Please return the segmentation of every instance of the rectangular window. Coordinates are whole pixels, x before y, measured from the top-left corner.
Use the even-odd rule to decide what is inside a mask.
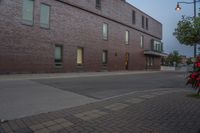
[[[163,52],[163,43],[159,41],[153,40],[152,41],[152,50],[155,51],[159,52]]]
[[[136,14],[134,10],[132,12],[132,24],[135,24],[136,23],[136,19],[135,14]]]
[[[107,64],[108,60],[108,54],[107,50],[103,50],[102,55],[102,64],[105,65]]]
[[[96,8],[101,9],[101,0],[96,0]]]
[[[23,23],[30,25],[33,25],[33,16],[34,4],[34,0],[23,0],[23,7],[22,11],[23,9],[22,14]]]
[[[103,24],[103,38],[104,40],[108,40],[108,24],[104,23]]]
[[[55,48],[55,53],[54,58],[55,62],[55,66],[62,66],[63,56],[63,47],[59,45],[56,45]]]
[[[77,51],[77,65],[82,65],[83,63],[83,48],[78,48]]]
[[[161,51],[159,52],[163,52],[163,43],[161,43]]]
[[[159,43],[157,43],[156,46],[156,51],[159,51]]]
[[[45,4],[41,4],[40,13],[40,26],[44,28],[49,28],[49,24],[50,12],[50,6],[49,6]]]
[[[140,40],[140,48],[144,48],[144,37],[145,36],[141,35]]]
[[[125,34],[125,44],[129,44],[129,31],[126,31]]]
[[[153,48],[154,51],[156,51],[156,46],[157,48],[156,43],[154,43]]]
[[[142,16],[142,28],[144,28],[144,16]]]
[[[157,51],[160,52],[161,50],[161,46],[162,45],[158,44],[158,48]]]
[[[153,66],[154,64],[154,57],[150,57],[150,66]]]
[[[147,65],[149,68],[150,64],[150,58],[151,57],[147,56]]]
[[[148,31],[148,18],[146,18],[146,28]]]
[[[147,59],[147,66],[149,67],[150,66],[154,66],[154,57],[150,56],[148,56]]]

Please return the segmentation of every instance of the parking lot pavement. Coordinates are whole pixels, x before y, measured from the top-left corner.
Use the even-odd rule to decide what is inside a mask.
[[[132,94],[106,99],[85,105],[83,105],[76,107],[68,108],[52,112],[26,117],[19,119],[12,120],[1,124],[0,127],[0,132],[3,133],[71,133],[199,133],[200,131],[200,104],[199,99],[194,99],[185,95],[192,92],[188,90],[172,89],[164,89],[162,90],[154,90],[143,92],[132,93]]]

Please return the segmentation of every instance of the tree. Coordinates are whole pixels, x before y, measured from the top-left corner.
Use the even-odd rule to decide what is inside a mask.
[[[180,56],[178,51],[175,50],[171,53],[170,53],[166,59],[166,64],[170,65],[171,66],[175,65],[174,64],[175,61],[176,65],[177,66],[181,61],[181,56]]]
[[[180,43],[183,44],[192,46],[192,45],[200,43],[200,12],[196,18],[192,17],[189,17],[183,16],[181,20],[178,22],[177,27],[176,29],[175,27],[175,30],[173,34]]]
[[[187,62],[187,65],[193,64],[192,59],[193,58],[188,58],[186,64]]]

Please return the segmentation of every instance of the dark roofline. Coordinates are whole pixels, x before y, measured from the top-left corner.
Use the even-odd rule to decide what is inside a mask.
[[[156,36],[153,35],[141,30],[129,25],[114,19],[107,17],[102,15],[89,10],[85,9],[81,7],[67,2],[62,0],[55,0],[64,4],[67,4],[68,5],[79,9],[92,14],[98,16],[109,20],[122,25],[130,28],[145,34],[151,36],[160,40],[163,39]]]

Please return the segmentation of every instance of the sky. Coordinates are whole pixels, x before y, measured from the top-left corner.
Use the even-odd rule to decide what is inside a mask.
[[[181,8],[183,8],[179,11],[176,11],[175,9],[177,2],[181,2],[177,0],[125,0],[137,8],[149,15],[157,20],[162,23],[163,27],[163,35],[164,51],[165,53],[169,53],[173,51],[174,50],[178,50],[181,55],[185,55],[188,57],[192,57],[194,52],[194,48],[190,46],[186,46],[179,43],[173,35],[174,30],[176,27],[179,20],[181,20],[182,15],[191,16],[195,15],[194,14],[193,11],[194,7],[193,4],[180,4]],[[183,1],[187,2],[191,2],[194,0],[180,0]],[[200,2],[198,3],[197,4],[197,9],[200,8]]]

